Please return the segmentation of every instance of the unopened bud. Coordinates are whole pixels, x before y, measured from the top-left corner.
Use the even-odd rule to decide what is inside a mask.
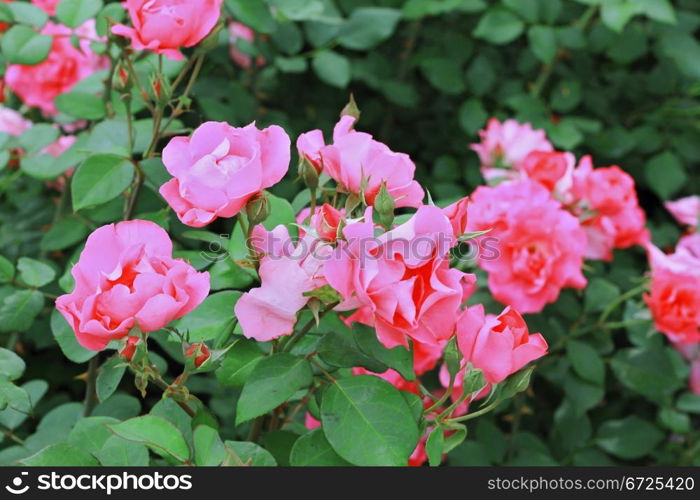
[[[142,341],[141,337],[134,336],[130,336],[126,339],[126,343],[119,353],[119,356],[127,362],[131,362],[137,350],[138,346]]]
[[[361,112],[354,98],[354,96],[351,92],[349,101],[341,111],[340,116],[350,116],[354,117],[356,122],[359,121],[360,115],[361,117]]]
[[[171,95],[171,91],[170,86],[166,78],[161,75],[155,75],[151,81],[151,99],[162,107],[164,107],[170,100]]]
[[[219,34],[224,25],[223,21],[221,18],[215,26],[203,40],[197,45],[196,50],[199,53],[207,53],[213,50],[218,46],[219,42]]]
[[[246,206],[246,213],[251,227],[259,224],[265,221],[270,214],[270,206],[266,194],[262,192],[249,200]]]
[[[319,175],[320,173],[316,166],[310,162],[307,158],[302,156],[300,159],[298,172],[300,177],[302,178],[305,184],[311,191],[315,191],[318,187],[319,183]]]
[[[189,346],[185,353],[185,358],[192,360],[195,368],[200,368],[206,361],[210,359],[211,353],[207,345],[203,342],[199,342]]]
[[[375,198],[373,206],[377,222],[388,230],[392,226],[394,219],[395,202],[389,193],[384,182],[383,182],[378,193]]]

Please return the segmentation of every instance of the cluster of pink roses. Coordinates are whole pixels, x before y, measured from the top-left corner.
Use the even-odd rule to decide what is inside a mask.
[[[512,119],[502,122],[492,118],[481,134],[481,143],[472,146],[481,160],[483,174],[492,186],[479,187],[472,196],[469,208],[469,231],[491,230],[488,236],[498,240],[499,259],[479,259],[480,266],[489,272],[489,287],[495,298],[524,312],[539,312],[547,304],[555,301],[561,289],[567,287],[582,289],[587,283],[581,272],[584,259],[611,260],[613,249],[646,244],[650,236],[645,226],[645,214],[639,206],[632,177],[616,166],[594,168],[590,156],[583,156],[577,166],[574,154],[554,151],[543,130],[533,130],[530,124],[522,125]]]

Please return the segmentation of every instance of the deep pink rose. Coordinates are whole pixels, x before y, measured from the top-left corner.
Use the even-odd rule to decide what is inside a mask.
[[[0,132],[5,133],[16,138],[32,126],[31,121],[27,120],[18,112],[10,108],[0,105]]]
[[[486,129],[479,132],[481,143],[472,144],[471,148],[478,154],[481,162],[483,176],[487,180],[493,180],[503,178],[507,179],[520,177],[518,171],[522,168],[521,164],[529,154],[535,151],[549,152],[553,150],[552,144],[547,140],[545,131],[533,129],[529,123],[521,124],[515,120],[507,120],[501,123],[498,119],[492,118],[488,121]]]
[[[238,65],[243,68],[248,68],[252,65],[252,60],[251,56],[243,52],[237,48],[236,43],[238,39],[241,39],[252,43],[255,39],[255,33],[252,29],[245,25],[234,21],[228,24],[229,35],[230,55],[232,60]],[[257,67],[265,66],[265,57],[258,56],[255,61]]]
[[[98,40],[94,27],[94,20],[89,20],[76,30],[50,22],[45,25],[41,33],[53,36],[53,43],[47,59],[37,65],[29,66],[13,64],[8,66],[5,78],[7,85],[26,105],[38,107],[47,115],[53,115],[58,112],[53,102],[57,96],[69,92],[75,84],[97,71],[108,67],[107,57],[95,54],[90,47],[90,42]],[[80,38],[80,49],[76,48],[70,40],[74,35]]]
[[[482,305],[476,305],[465,310],[457,324],[457,342],[465,362],[483,371],[485,379],[488,383],[499,383],[532,361],[541,357],[547,353],[548,344],[540,333],[530,334],[526,323],[517,311],[508,306],[498,317],[486,316]]]
[[[526,156],[520,165],[527,177],[540,183],[550,191],[555,191],[557,185],[565,176],[570,167],[576,161],[571,153],[549,151],[534,151]]]
[[[680,224],[686,225],[696,229],[700,223],[700,196],[696,195],[693,195],[673,201],[668,201],[664,204],[667,209]]]
[[[492,228],[487,236],[493,239],[499,255],[482,255],[479,261],[480,266],[489,273],[488,287],[496,299],[524,313],[540,312],[546,304],[556,301],[562,288],[569,287],[583,289],[587,283],[582,273],[583,256],[586,246],[586,236],[577,219],[563,209],[560,203],[550,197],[548,191],[538,183],[525,180],[514,183],[501,184],[495,187],[480,187],[473,193],[469,207],[469,231],[480,231]]]
[[[179,49],[194,46],[207,36],[216,25],[221,14],[221,7],[223,0],[126,0],[122,5],[128,10],[133,28],[122,24],[116,25],[111,29],[114,34],[130,38],[134,50],[150,50],[158,54],[162,54],[173,60],[181,60],[183,56]]]
[[[651,292],[644,297],[653,317],[656,329],[664,333],[675,343],[684,344],[700,342],[700,259],[686,251],[679,251],[668,256],[650,243],[647,247],[652,274]]]
[[[407,344],[407,337],[432,345],[440,345],[452,336],[460,305],[466,300],[475,280],[474,276],[449,267],[449,248],[454,242],[453,230],[449,220],[437,206],[422,206],[410,220],[394,229],[375,238],[370,208],[365,215],[365,221],[349,224],[342,230],[346,241],[340,241],[333,255],[324,265],[324,273],[330,285],[340,293],[344,300],[337,310],[358,309],[349,319],[375,327],[380,341],[388,347]]]
[[[184,224],[194,227],[202,227],[219,217],[231,217],[237,214],[252,197],[281,180],[287,171],[290,159],[290,139],[280,126],[271,126],[263,130],[257,129],[254,123],[242,128],[235,128],[224,122],[206,122],[198,127],[190,137],[173,137],[163,151],[163,162],[169,173],[175,177],[160,187],[160,192]]]
[[[455,238],[458,238],[466,232],[467,224],[467,210],[469,202],[469,197],[465,197],[443,209],[443,213],[447,216],[452,226]]]
[[[398,207],[417,207],[421,205],[424,194],[423,190],[414,179],[415,166],[408,155],[391,151],[386,145],[373,139],[371,135],[353,130],[355,118],[345,114],[335,126],[332,145],[324,145],[322,132],[316,130],[303,134],[296,140],[300,156],[306,158],[317,168],[322,167],[323,171],[336,181],[341,191],[357,194],[364,188],[364,197],[368,204],[373,204],[383,182]]]
[[[56,299],[56,306],[74,330],[79,343],[87,349],[102,350],[112,341],[126,337],[132,328],[137,328],[144,332],[152,332],[163,328],[171,321],[187,314],[200,304],[209,293],[209,274],[198,272],[183,260],[172,258],[172,243],[166,231],[151,221],[133,220],[100,227],[89,236],[78,262],[71,271],[76,283],[74,291]]]
[[[292,333],[297,320],[296,314],[308,303],[309,297],[303,294],[309,292],[326,284],[322,274],[323,261],[333,249],[308,234],[295,245],[285,226],[281,225],[269,233],[260,225],[255,228],[252,236],[253,244],[262,256],[259,271],[261,286],[250,290],[239,299],[235,306],[235,314],[246,337],[262,341],[268,341]]]
[[[585,258],[604,260],[608,261],[612,259],[612,250],[627,248],[636,244],[643,245],[649,242],[650,236],[648,231],[645,227],[646,217],[638,202],[633,178],[617,166],[593,168],[590,156],[583,157],[574,172],[572,191],[578,203],[573,212],[578,212],[588,239]]]
[[[56,13],[56,8],[60,0],[31,0],[31,3],[40,8],[50,16],[54,16]]]
[[[339,227],[345,223],[345,209],[338,210],[328,203],[316,208],[315,214],[311,216],[309,207],[303,209],[296,217],[297,224],[309,226],[315,230],[316,234],[322,241],[333,242],[337,241]],[[300,236],[303,236],[304,230],[300,228]]]

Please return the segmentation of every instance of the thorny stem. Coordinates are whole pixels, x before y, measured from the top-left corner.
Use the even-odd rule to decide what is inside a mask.
[[[466,421],[478,417],[491,411],[497,407],[501,403],[501,399],[494,400],[494,402],[478,411],[459,417],[447,420],[447,423],[456,423]]]
[[[159,377],[151,376],[150,378],[154,383],[158,387],[162,390],[167,393],[170,387],[163,379]],[[175,400],[177,403],[190,417],[195,417],[196,413],[186,402]]]

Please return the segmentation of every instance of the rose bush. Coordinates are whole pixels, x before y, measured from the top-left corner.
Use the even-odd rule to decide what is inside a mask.
[[[700,465],[700,179],[690,168],[699,161],[697,5],[691,1],[499,0],[377,0],[373,1],[183,0],[34,0],[0,2],[0,248],[0,416],[2,465],[558,465],[667,464]]]

